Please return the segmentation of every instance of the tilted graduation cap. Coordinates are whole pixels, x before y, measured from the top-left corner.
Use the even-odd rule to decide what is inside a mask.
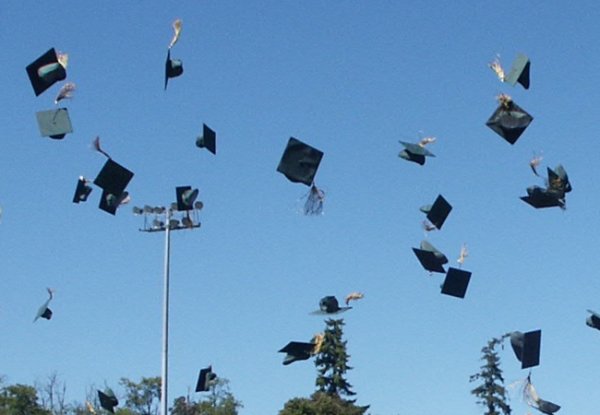
[[[441,229],[450,212],[452,209],[452,207],[440,193],[436,199],[433,204],[421,207],[420,210],[425,213],[427,218],[437,229]]]
[[[447,271],[446,277],[443,283],[441,291],[444,294],[460,298],[464,298],[471,276],[471,272],[451,267]]]
[[[527,188],[527,196],[520,197],[520,199],[537,209],[543,208],[554,207],[559,207],[563,209],[565,208],[565,203],[564,198],[558,197],[556,193],[548,191],[549,190],[538,186],[532,186]]]
[[[555,193],[559,198],[564,198],[565,194],[573,190],[569,180],[567,173],[563,166],[559,164],[555,169],[547,168],[548,180],[548,191]]]
[[[537,409],[541,412],[547,415],[552,415],[559,410],[560,410],[561,406],[558,405],[549,401],[544,400],[540,398],[539,400],[538,398],[536,409]]]
[[[510,333],[510,342],[516,357],[521,363],[522,370],[523,369],[539,365],[541,341],[541,330],[537,330],[525,333],[517,331]]]
[[[26,67],[27,73],[36,96],[38,96],[48,89],[56,82],[66,79],[66,69],[59,61],[59,57],[54,48],[52,48]]]
[[[296,361],[305,360],[309,359],[313,352],[315,345],[314,343],[302,342],[296,342],[292,341],[277,352],[286,353],[283,363],[283,365],[288,365]]]
[[[205,124],[203,124],[203,136],[197,137],[196,142],[196,146],[200,148],[205,148],[212,153],[216,155],[216,133]]]
[[[511,69],[509,73],[505,78],[504,81],[514,86],[517,82],[522,85],[525,89],[529,89],[530,83],[530,60],[526,55],[522,54],[518,54],[515,60],[512,65]]]
[[[207,368],[201,369],[199,375],[195,391],[200,392],[208,391],[211,383],[218,377],[212,370],[212,366],[208,366]]]
[[[103,392],[99,390],[97,392],[101,407],[109,412],[114,413],[114,407],[118,406],[119,402],[114,393],[109,387]]]
[[[313,184],[315,176],[324,153],[308,145],[293,137],[291,137],[288,142],[276,171],[285,175],[290,181],[295,182],[302,183],[310,187]]]
[[[425,270],[432,272],[447,273],[443,267],[448,261],[447,257],[426,240],[423,240],[420,245],[420,249],[412,248],[419,261]]]
[[[312,313],[315,314],[335,314],[346,311],[353,308],[348,306],[344,307],[340,307],[337,298],[334,296],[326,296],[320,299],[319,306],[319,310]]]
[[[591,315],[586,318],[586,325],[593,328],[600,330],[600,315],[597,313],[589,309],[587,310]]]
[[[420,165],[425,165],[425,157],[434,157],[436,156],[424,147],[418,144],[398,141],[403,145],[405,149],[400,152],[398,156],[403,159],[416,163]]]
[[[177,59],[170,59],[170,50],[169,48],[165,65],[165,77],[164,88],[166,91],[169,78],[174,78],[180,76],[183,72],[183,64],[181,60]]]
[[[190,186],[181,186],[176,188],[176,192],[177,208],[178,211],[185,211],[194,209],[194,203],[199,193],[199,189],[194,189]]]
[[[53,297],[53,292],[49,287],[47,290],[49,294],[49,297],[47,301],[43,304],[39,308],[33,321],[34,322],[38,320],[39,318],[43,318],[49,320],[51,319],[53,313],[52,312],[49,307],[49,304]]]
[[[533,121],[533,117],[513,102],[511,98],[505,97],[507,98],[501,98],[501,102],[495,111],[485,124],[512,145],[514,144],[529,125]]]
[[[99,208],[111,214],[115,215],[116,209],[127,196],[125,189],[134,175],[132,172],[110,159],[108,159],[94,181],[94,184],[103,189],[103,192],[100,201]]]
[[[56,109],[37,112],[36,115],[38,126],[41,136],[56,139],[60,139],[64,138],[66,134],[73,132],[71,121],[68,112],[67,108],[58,108]]]
[[[85,202],[92,191],[92,187],[88,185],[88,181],[84,177],[80,176],[77,185],[73,199],[73,203]]]

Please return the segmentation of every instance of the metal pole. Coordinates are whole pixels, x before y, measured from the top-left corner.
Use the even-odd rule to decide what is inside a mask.
[[[170,228],[169,224],[171,217],[171,209],[166,209],[165,228],[165,246],[164,269],[164,286],[163,309],[163,334],[162,357],[161,390],[161,415],[168,415],[168,334],[169,312],[169,280],[170,258]]]

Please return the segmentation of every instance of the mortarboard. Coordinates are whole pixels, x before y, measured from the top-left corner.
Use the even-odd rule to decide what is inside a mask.
[[[471,276],[471,272],[451,267],[447,271],[446,277],[443,283],[441,291],[444,294],[460,298],[464,298]]]
[[[324,153],[308,145],[293,137],[291,137],[288,142],[276,171],[285,175],[290,181],[295,182],[302,183],[308,186],[312,185],[319,165]]]
[[[541,330],[530,331],[532,332],[522,333],[518,331],[510,333],[510,342],[516,357],[522,363],[521,367],[523,369],[539,365],[541,341]]]
[[[553,169],[547,168],[548,180],[548,190],[558,195],[558,197],[563,198],[566,193],[573,191],[567,175],[566,171],[563,166],[559,164],[558,166]]]
[[[420,245],[420,249],[412,248],[419,261],[423,267],[428,271],[432,272],[445,273],[446,271],[442,266],[448,262],[447,257],[441,252],[428,242],[423,240]]]
[[[52,316],[52,312],[48,306],[53,297],[53,291],[49,288],[47,288],[48,294],[49,292],[49,297],[47,301],[41,306],[39,308],[33,321],[33,322],[37,321],[40,317],[45,319],[50,320]]]
[[[212,372],[212,366],[208,366],[207,368],[201,369],[199,375],[195,391],[198,392],[203,392],[208,391],[211,383],[217,378],[216,374]]]
[[[537,209],[542,208],[554,207],[558,207],[565,208],[565,203],[564,198],[559,197],[556,193],[540,187],[538,186],[532,186],[526,189],[528,194],[529,195],[520,197],[520,199]]]
[[[510,98],[507,97],[503,99],[501,97],[501,102],[495,111],[485,124],[512,145],[514,144],[532,121],[533,117],[513,102]]]
[[[33,88],[36,96],[38,96],[50,87],[55,83],[66,78],[66,68],[59,62],[59,58],[54,48],[52,48],[25,68],[26,70]]]
[[[305,360],[309,359],[314,349],[315,345],[314,343],[300,342],[294,342],[290,342],[280,350],[277,352],[286,353],[283,363],[283,365],[288,365],[296,361]]]
[[[597,313],[593,311],[588,309],[587,311],[592,314],[586,318],[586,325],[593,328],[600,330],[600,315]]]
[[[170,50],[169,48],[165,65],[165,79],[164,88],[166,91],[169,78],[174,78],[180,76],[183,72],[183,65],[181,60],[177,59],[170,59]]]
[[[92,191],[92,187],[87,184],[88,182],[84,177],[80,176],[77,185],[73,199],[73,203],[85,202]]]
[[[203,124],[203,135],[196,139],[196,146],[200,148],[205,148],[212,153],[216,155],[216,133],[205,124]]]
[[[551,402],[544,400],[540,398],[537,402],[537,406],[536,408],[541,412],[547,415],[552,415],[556,412],[561,408],[560,406]]]
[[[400,141],[399,142],[406,148],[400,152],[398,156],[406,160],[414,162],[420,165],[425,165],[425,157],[434,157],[436,156],[424,147],[418,144],[411,143]]]
[[[194,209],[194,203],[198,195],[199,191],[198,189],[194,189],[190,186],[181,186],[176,188],[176,192],[177,208],[178,211],[185,211]]]
[[[122,195],[128,184],[134,175],[132,172],[110,159],[108,159],[94,181],[94,184],[111,194],[116,195]]]
[[[312,313],[315,314],[334,314],[346,311],[352,308],[348,306],[346,307],[340,307],[337,298],[334,296],[326,296],[320,299],[319,306],[319,310]]]
[[[99,208],[100,209],[110,214],[115,215],[117,209],[129,196],[128,192],[124,191],[118,196],[106,190],[103,190],[102,194],[100,199]]]
[[[449,214],[452,209],[452,207],[442,195],[438,195],[433,205],[424,206],[419,209],[425,213],[427,218],[438,230],[442,228],[443,224],[447,218]]]
[[[506,82],[514,86],[517,82],[522,85],[525,89],[529,89],[530,81],[530,61],[526,55],[522,54],[518,54],[515,60],[512,65],[511,69],[509,73],[505,78],[505,82]]]
[[[36,115],[38,126],[41,136],[56,139],[60,139],[64,138],[66,134],[73,132],[71,121],[68,112],[67,108],[59,108],[51,110],[37,112]]]
[[[102,408],[114,414],[114,407],[118,406],[119,402],[114,393],[109,387],[103,392],[98,389],[98,397]]]

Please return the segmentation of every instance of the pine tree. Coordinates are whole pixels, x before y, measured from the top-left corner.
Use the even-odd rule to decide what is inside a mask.
[[[470,383],[479,380],[483,382],[470,392],[478,398],[477,403],[487,408],[487,411],[484,415],[498,415],[502,414],[507,415],[511,415],[511,409],[507,402],[507,391],[504,385],[504,381],[500,367],[500,358],[494,348],[498,345],[502,345],[504,340],[510,334],[505,334],[498,338],[492,338],[485,347],[482,348],[482,359],[485,363],[481,367],[481,371],[475,374],[470,377]]]
[[[346,372],[352,368],[348,364],[349,356],[346,350],[346,341],[342,340],[344,323],[343,319],[327,319],[323,342],[315,360],[315,364],[318,370],[318,375],[316,381],[316,385],[319,391],[331,395],[341,396],[339,395],[352,396],[356,394],[352,390],[352,385],[348,383],[345,377]]]

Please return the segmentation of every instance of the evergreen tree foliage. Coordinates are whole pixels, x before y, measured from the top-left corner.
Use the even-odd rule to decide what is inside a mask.
[[[0,387],[0,415],[51,415],[50,411],[43,408],[38,402],[38,398],[36,390],[33,386],[18,384]]]
[[[288,401],[278,415],[363,415],[368,408],[368,406],[365,407],[357,406],[351,402],[343,399],[336,395],[332,395],[322,392],[315,392],[310,399],[304,398],[294,398]]]
[[[343,340],[343,329],[344,323],[343,319],[327,319],[323,342],[320,350],[315,359],[315,364],[317,367],[318,375],[316,381],[316,385],[319,392],[323,392],[329,395],[341,396],[339,395],[352,396],[356,394],[352,390],[352,385],[344,378],[347,371],[353,369],[348,365],[349,357],[346,350],[346,341]]]
[[[470,392],[477,397],[477,403],[485,407],[486,411],[483,415],[511,415],[511,408],[507,402],[508,398],[507,390],[504,386],[504,381],[500,364],[500,359],[495,349],[497,345],[502,345],[504,340],[510,334],[505,334],[498,338],[492,338],[485,347],[481,348],[482,356],[481,360],[484,362],[479,373],[475,374],[470,377],[470,382],[481,381],[481,384]]]

